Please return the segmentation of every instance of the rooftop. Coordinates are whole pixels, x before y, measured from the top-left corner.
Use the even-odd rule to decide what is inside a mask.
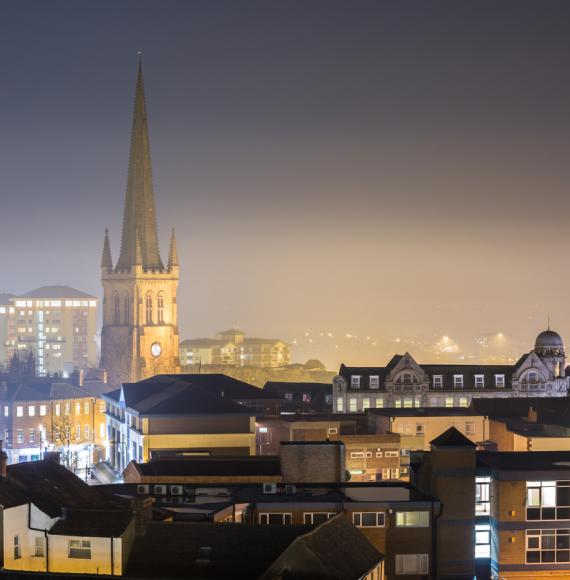
[[[281,474],[279,457],[198,457],[186,459],[167,459],[155,460],[145,463],[130,462],[132,466],[143,476],[177,477],[184,476],[249,476],[256,475],[277,476]]]
[[[43,286],[30,291],[16,297],[21,298],[54,299],[61,298],[78,299],[78,298],[95,300],[96,297],[68,286],[63,286],[56,285],[52,286]]]

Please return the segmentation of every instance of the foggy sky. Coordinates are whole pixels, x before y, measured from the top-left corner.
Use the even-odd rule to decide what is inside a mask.
[[[118,257],[136,69],[136,51],[142,49],[161,250],[166,259],[169,228],[176,227],[182,268],[179,299],[182,338],[204,336],[235,324],[252,334],[293,339],[306,330],[391,336],[435,332],[460,337],[501,330],[528,348],[547,320],[570,341],[568,232],[570,159],[570,4],[565,0],[413,1],[316,0],[50,1],[2,0],[0,7],[0,291],[22,292],[46,284],[68,284],[101,297],[99,266],[104,228],[109,226],[114,260]]]

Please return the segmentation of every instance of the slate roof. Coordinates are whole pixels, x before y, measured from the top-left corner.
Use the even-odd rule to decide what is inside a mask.
[[[279,559],[261,579],[275,578],[275,574],[287,572],[289,578],[297,580],[312,580],[317,577],[321,580],[351,580],[364,577],[385,558],[359,530],[352,525],[344,515],[340,514],[296,539],[285,551]],[[303,567],[303,563],[306,558],[310,558],[310,570]]]
[[[474,443],[464,435],[455,427],[451,427],[443,433],[431,441],[430,444],[437,447],[476,447],[476,444]]]
[[[332,393],[332,383],[302,382],[293,382],[267,381],[263,387],[263,391],[266,392],[278,395],[282,398],[286,392],[294,393],[309,392],[313,394],[319,393],[323,395]]]
[[[553,424],[566,425],[570,425],[570,397],[522,397],[518,398],[499,399],[495,398],[474,398],[470,406],[477,414],[492,417],[527,417],[530,407],[537,412],[539,422],[548,422]]]
[[[30,501],[51,517],[61,516],[64,508],[103,509],[124,508],[123,502],[94,486],[89,486],[66,468],[50,460],[42,460],[11,465],[7,469],[7,479],[1,483],[5,486],[6,498],[2,494],[2,486],[0,486],[0,503],[4,504],[4,499],[10,500],[12,496],[16,501],[20,501],[24,493],[27,499],[24,503]],[[14,487],[10,491],[7,486]]]
[[[478,468],[489,468],[501,471],[520,471],[526,473],[531,480],[533,472],[538,471],[561,471],[568,472],[565,479],[570,479],[570,451],[545,451],[523,452],[492,452],[482,451],[477,453],[477,464]]]
[[[230,578],[248,580],[257,579],[298,536],[309,531],[311,526],[260,525],[199,523],[164,523],[151,522],[147,528],[145,535],[136,537],[126,570],[125,577],[146,578],[225,579]],[[209,558],[200,558],[200,548],[210,548]]]
[[[66,298],[71,299],[75,298],[90,299],[96,299],[96,297],[71,287],[55,285],[53,286],[43,286],[20,295],[16,298],[26,298],[24,299],[33,298],[43,299],[45,298],[49,299]]]
[[[94,396],[83,388],[64,382],[58,382],[53,379],[47,378],[31,378],[24,382],[12,384],[2,399],[16,402],[21,401],[40,401],[87,398]]]
[[[93,536],[91,537],[120,537],[125,531],[135,516],[133,512],[129,510],[104,510],[70,509],[65,511],[63,519],[58,520],[50,530],[50,535]]]
[[[144,463],[135,463],[136,469],[144,476],[242,476],[258,475],[277,476],[281,474],[279,457],[198,457],[186,459],[172,459],[154,460]]]

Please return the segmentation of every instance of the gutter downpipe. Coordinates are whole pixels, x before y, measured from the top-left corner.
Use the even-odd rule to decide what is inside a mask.
[[[111,545],[110,543],[111,549],[111,574],[112,576],[115,575],[114,572],[114,538],[115,537],[111,536]]]

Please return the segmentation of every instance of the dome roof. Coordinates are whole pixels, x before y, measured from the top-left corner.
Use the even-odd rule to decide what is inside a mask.
[[[554,331],[549,329],[540,333],[537,337],[535,343],[535,349],[548,348],[563,348],[563,341],[560,335]]]

